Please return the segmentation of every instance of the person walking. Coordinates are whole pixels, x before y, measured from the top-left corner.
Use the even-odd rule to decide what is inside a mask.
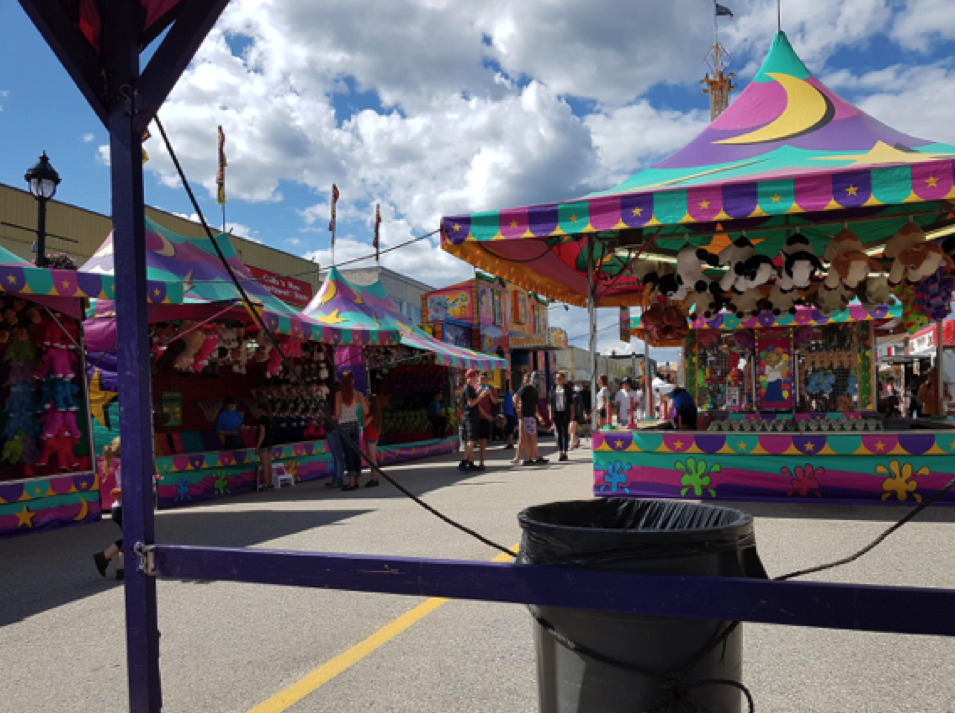
[[[478,387],[482,397],[479,403],[480,414],[479,433],[479,454],[480,462],[476,469],[485,471],[485,461],[487,442],[491,437],[494,422],[492,406],[500,402],[493,388],[489,383],[489,378],[487,372],[481,372]]]
[[[259,478],[257,485],[257,490],[271,489],[273,485],[272,456],[272,448],[274,444],[274,439],[271,406],[268,401],[263,399],[257,404],[262,416],[258,417],[256,448],[260,465],[258,472]]]
[[[480,438],[481,420],[481,401],[488,397],[488,393],[478,389],[479,376],[477,370],[471,369],[466,374],[466,382],[462,393],[461,402],[464,415],[464,430],[465,450],[464,457],[458,466],[458,470],[465,471],[482,469],[475,465],[473,461],[475,448]]]
[[[562,371],[558,371],[556,378],[556,384],[551,390],[549,397],[549,405],[553,419],[559,456],[558,461],[567,461],[569,445],[569,424],[574,421],[574,413],[573,394],[566,384],[566,374]]]
[[[601,428],[611,423],[611,393],[609,387],[609,378],[605,373],[598,376],[598,383],[599,389],[596,397],[597,419],[598,428]]]
[[[614,399],[613,411],[617,416],[617,425],[623,427],[630,423],[631,412],[635,399],[635,395],[632,391],[632,383],[630,377],[625,377],[621,383],[621,388],[617,393]],[[611,417],[608,424],[613,425],[613,420]]]
[[[368,488],[379,486],[377,467],[377,445],[380,437],[381,419],[380,403],[377,395],[371,395],[368,401],[368,408],[363,420],[363,431],[366,453],[369,463],[371,478],[364,486]]]
[[[502,411],[506,420],[505,430],[507,441],[504,449],[514,449],[514,434],[517,423],[516,411],[514,401],[514,394],[508,384],[502,404]]]
[[[435,440],[444,438],[447,430],[447,418],[442,414],[443,392],[436,392],[433,397],[428,407],[428,419],[432,427],[432,436]]]
[[[103,456],[103,463],[104,473],[114,475],[116,486],[110,491],[113,498],[111,509],[111,515],[113,522],[120,528],[121,536],[115,542],[104,550],[93,555],[94,562],[97,570],[101,576],[105,578],[110,561],[118,556],[118,564],[115,570],[115,580],[124,581],[124,562],[122,528],[122,501],[120,455],[120,438],[116,437],[111,444],[104,447]]]
[[[335,425],[330,423],[325,423],[326,439],[326,445],[333,458],[333,469],[331,482],[326,483],[326,488],[331,489],[339,488],[343,487],[346,465],[344,450],[339,428]]]
[[[346,370],[342,375],[340,391],[336,394],[335,407],[335,419],[340,429],[346,470],[349,481],[348,485],[343,487],[341,491],[351,491],[358,488],[361,469],[361,457],[359,448],[361,416],[360,412],[363,408],[367,411],[363,396],[354,390],[354,373]]]
[[[534,374],[532,373],[517,395],[520,412],[521,434],[524,450],[524,459],[522,463],[525,466],[540,465],[548,463],[548,459],[542,458],[539,453],[538,444],[539,403],[540,399],[538,391],[534,384]]]

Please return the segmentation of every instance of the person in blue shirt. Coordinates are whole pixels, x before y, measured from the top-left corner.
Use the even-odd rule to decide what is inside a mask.
[[[513,439],[517,423],[517,419],[514,401],[514,395],[508,383],[502,406],[502,412],[506,419],[505,431],[507,436],[507,444],[504,449],[514,449]]]
[[[246,448],[241,436],[244,420],[243,413],[237,410],[237,403],[234,398],[230,397],[225,400],[223,409],[219,415],[216,426],[216,432],[223,444],[223,450],[240,450]]]
[[[678,428],[687,429],[695,429],[697,425],[697,407],[691,394],[680,386],[676,386],[670,394],[672,409],[672,418]]]
[[[447,429],[447,419],[443,414],[442,410],[443,402],[443,392],[436,392],[428,408],[427,416],[432,426],[433,436],[434,439],[440,439],[445,437]]]

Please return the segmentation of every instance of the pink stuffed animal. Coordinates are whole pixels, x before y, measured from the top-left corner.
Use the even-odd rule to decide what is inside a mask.
[[[35,378],[43,380],[49,373],[59,378],[72,379],[75,375],[75,370],[72,365],[76,362],[76,356],[70,351],[64,348],[57,348],[51,345],[41,359],[41,368],[34,373]]]
[[[218,332],[214,329],[204,333],[205,337],[201,347],[195,356],[193,367],[195,371],[200,372],[209,364],[210,356],[217,349],[220,337]]]
[[[283,364],[282,355],[278,349],[272,349],[266,367],[266,373],[269,378],[276,377],[281,373]]]
[[[64,418],[67,414],[71,414],[71,412],[58,411],[54,409],[49,409],[43,417],[41,436],[44,439],[49,439],[55,437],[63,426]]]
[[[50,456],[56,454],[59,470],[67,471],[77,468],[80,464],[74,453],[74,448],[81,442],[66,428],[61,428],[55,437],[51,437],[44,441],[40,456],[34,463],[38,466],[45,466],[49,461]]]

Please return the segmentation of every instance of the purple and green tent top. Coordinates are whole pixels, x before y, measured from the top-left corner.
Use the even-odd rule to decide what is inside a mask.
[[[406,319],[388,296],[380,281],[367,285],[361,285],[348,281],[336,268],[331,268],[321,289],[303,312],[311,320],[335,329],[334,343],[345,345],[393,345],[402,344],[412,348],[433,353],[437,364],[455,368],[498,369],[505,368],[506,360],[446,344],[432,337]]]
[[[798,226],[820,255],[829,239],[847,223],[865,244],[879,245],[910,219],[926,227],[949,215],[955,194],[955,146],[933,142],[896,131],[849,103],[814,78],[794,52],[784,33],[778,32],[759,72],[728,109],[682,150],[611,189],[575,200],[442,218],[443,249],[476,266],[549,297],[574,304],[585,304],[590,241],[580,238],[594,235],[593,250],[598,279],[597,300],[602,307],[639,303],[640,284],[626,269],[631,258],[617,244],[638,245],[652,237],[656,238],[644,256],[673,256],[687,241],[717,252],[745,231],[761,254],[778,256],[788,230]]]
[[[72,298],[83,298],[98,299],[114,296],[113,276],[86,274],[71,270],[39,268],[0,246],[0,291],[27,297]]]
[[[240,294],[218,257],[210,240],[206,238],[193,238],[179,235],[146,218],[146,259],[149,284],[148,301],[158,307],[151,312],[151,322],[208,316],[234,304],[235,312],[223,314],[223,319],[232,318],[244,321],[251,319],[243,307]],[[279,333],[316,341],[333,342],[333,330],[301,316],[298,311],[269,292],[250,272],[239,256],[226,233],[219,233],[214,238],[231,268],[261,312],[270,329]],[[81,269],[79,273],[94,276],[112,276],[114,271],[113,252],[113,236],[112,232],[90,260]],[[103,300],[96,303],[94,317],[110,317],[113,313],[112,301]]]

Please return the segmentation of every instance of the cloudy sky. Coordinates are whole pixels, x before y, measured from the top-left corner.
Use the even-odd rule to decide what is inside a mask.
[[[478,4],[447,0],[233,0],[160,113],[191,181],[200,185],[204,211],[219,218],[215,203],[216,127],[221,124],[227,136],[229,220],[240,234],[329,265],[328,200],[333,181],[341,190],[337,262],[369,254],[375,203],[381,204],[385,248],[436,229],[441,215],[564,199],[610,186],[677,149],[699,132],[708,118],[707,97],[698,91],[706,54],[713,39],[712,0],[486,0]],[[955,21],[950,0],[782,0],[782,27],[809,68],[833,89],[887,123],[916,136],[955,143]],[[45,148],[63,178],[58,198],[98,211],[109,212],[108,170],[102,158],[106,135],[15,2],[0,2],[0,182],[21,186],[24,172]],[[776,30],[776,0],[724,0],[736,16],[720,23],[720,38],[733,55],[733,67],[743,84],[756,72]],[[467,277],[472,269],[438,249],[437,240],[426,240],[383,257],[382,264],[438,287]],[[184,215],[193,213],[156,135],[147,143],[146,198],[149,203]],[[556,309],[551,318],[574,337],[587,331],[583,311]],[[625,350],[612,328],[602,332],[601,347]],[[598,323],[612,325],[617,316],[606,310]]]

